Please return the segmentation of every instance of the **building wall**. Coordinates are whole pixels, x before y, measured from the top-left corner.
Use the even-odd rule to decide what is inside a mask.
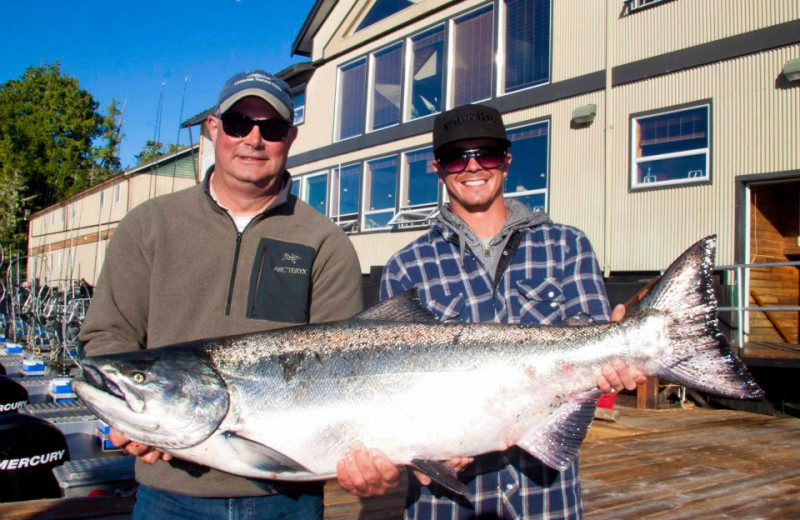
[[[189,153],[181,153],[177,161],[170,161],[158,168],[145,166],[119,175],[74,196],[67,200],[34,214],[29,221],[28,254],[27,264],[29,280],[35,278],[42,283],[60,284],[64,281],[84,279],[91,284],[95,284],[100,272],[108,243],[121,219],[135,206],[153,197],[182,189],[196,184],[196,164]]]
[[[800,140],[800,98],[797,87],[776,89],[776,79],[786,61],[800,54],[800,46],[794,45],[658,77],[614,89],[614,141],[609,210],[612,243],[610,263],[616,271],[657,269],[654,259],[664,261],[675,257],[698,238],[715,233],[719,235],[717,263],[734,263],[735,219],[735,180],[737,176],[798,169],[800,162],[797,145]],[[629,189],[630,147],[630,114],[710,99],[712,116],[711,129],[711,184],[630,193]]]
[[[553,0],[552,4],[551,83],[487,101],[501,109],[507,126],[512,127],[539,120],[550,120],[548,203],[552,219],[583,228],[591,238],[606,273],[662,270],[690,244],[708,234],[719,234],[717,263],[734,263],[735,244],[744,231],[736,229],[735,177],[800,169],[800,98],[797,84],[788,84],[780,75],[784,62],[800,57],[800,32],[786,38],[787,26],[800,20],[800,4],[795,0],[756,2],[745,0],[672,0],[630,13],[620,0]],[[428,0],[353,35],[349,32],[367,2],[339,1],[315,37],[311,59],[318,65],[307,87],[306,118],[292,151],[291,172],[296,177],[430,143],[432,118],[424,118],[343,141],[335,142],[338,67],[488,2],[471,0],[457,2]],[[711,103],[710,183],[646,190],[631,190],[631,116],[704,101]],[[351,234],[361,255],[362,272],[390,255],[396,243],[389,233]],[[572,110],[590,103],[597,107],[596,119],[588,126],[571,125]],[[503,2],[494,2],[496,13]]]

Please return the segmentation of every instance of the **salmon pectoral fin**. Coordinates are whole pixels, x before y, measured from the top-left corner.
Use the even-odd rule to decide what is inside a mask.
[[[598,390],[592,390],[564,403],[553,413],[545,424],[521,439],[517,445],[550,467],[563,471],[574,461],[577,456],[582,443],[592,422],[597,403],[597,399],[602,393]]]
[[[411,460],[411,466],[415,469],[425,474],[438,484],[455,493],[465,496],[469,494],[469,491],[465,484],[458,479],[455,469],[437,461],[418,459]]]
[[[307,468],[298,462],[282,453],[262,444],[238,435],[234,433],[228,433],[224,436],[234,450],[240,457],[240,459],[246,461],[255,468],[265,471],[280,473],[285,472],[310,472]]]

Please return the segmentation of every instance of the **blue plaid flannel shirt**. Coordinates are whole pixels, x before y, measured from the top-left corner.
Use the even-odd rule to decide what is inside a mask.
[[[590,314],[597,322],[608,322],[610,310],[601,273],[589,240],[582,231],[569,226],[549,223],[518,229],[509,241],[498,269],[502,274],[496,282],[470,251],[464,256],[462,265],[458,234],[440,218],[435,221],[428,232],[395,254],[384,268],[379,295],[384,299],[413,288],[417,289],[422,302],[441,319],[468,322],[491,321],[509,323],[553,324],[579,313]],[[405,518],[423,520],[459,520],[479,517],[525,519],[578,519],[582,517],[582,504],[577,460],[563,472],[551,469],[516,446],[509,450],[481,455],[459,475],[470,491],[469,503],[454,501],[435,484],[422,487],[414,477],[410,478]]]

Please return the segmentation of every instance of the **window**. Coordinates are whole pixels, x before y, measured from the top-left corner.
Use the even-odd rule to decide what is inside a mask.
[[[691,108],[632,118],[631,136],[632,142],[632,156],[631,185],[633,189],[664,185],[676,185],[709,181],[709,132],[710,104]]]
[[[337,141],[360,135],[364,132],[365,110],[367,61],[363,58],[355,62],[343,67],[339,71],[339,83],[338,116],[339,126],[337,136]]]
[[[291,194],[299,198],[300,196],[301,178],[292,178],[291,190]]]
[[[356,28],[355,32],[362,30],[391,16],[420,1],[421,0],[376,0],[360,23]]]
[[[388,227],[390,221],[395,214],[396,198],[396,187],[398,164],[397,155],[365,162],[364,190],[365,194],[363,223],[361,228],[364,230]]]
[[[333,170],[333,183],[332,190],[334,199],[331,206],[331,215],[338,224],[351,223],[357,220],[359,208],[360,197],[361,163],[357,163]]]
[[[663,3],[671,0],[624,0],[626,4],[629,11],[634,11],[652,6],[658,4]]]
[[[505,198],[515,198],[534,209],[539,208],[546,211],[547,205],[547,193],[549,162],[549,122],[543,122],[507,131],[508,137],[512,144],[510,151],[512,159],[504,185]]]
[[[551,0],[498,0],[479,7],[436,26],[341,66],[338,72],[334,140],[339,141],[408,121],[440,113],[444,108],[485,101],[493,97],[548,83],[551,78]],[[387,9],[391,2],[372,2],[372,9]],[[295,101],[300,108],[305,102]],[[302,110],[298,107],[298,118]]]
[[[99,207],[102,208],[104,204],[104,191],[101,191],[99,194]]]
[[[440,26],[431,30],[416,36],[410,39],[410,93],[408,105],[408,118],[413,119],[440,112],[442,108],[444,53],[444,27]]]
[[[118,203],[120,200],[120,186],[121,185],[117,184],[114,186],[113,197],[114,203]]]
[[[504,0],[505,14],[503,27],[505,36],[503,84],[501,88],[503,92],[511,92],[548,82],[550,77],[550,0]]]
[[[494,9],[492,3],[463,17],[454,20],[452,27],[452,69],[451,106],[458,106],[491,98],[492,92],[493,46],[493,17]]]
[[[430,220],[438,211],[439,187],[438,177],[432,167],[433,155],[432,147],[419,150],[403,153],[403,180],[401,180],[401,191],[400,210],[388,224],[404,227],[429,224]]]
[[[372,96],[372,119],[371,128],[375,130],[387,127],[399,123],[401,112],[402,64],[403,49],[401,44],[397,44],[389,48],[372,54],[372,67],[373,75],[371,92]]]
[[[302,199],[315,209],[324,215],[327,215],[327,201],[328,179],[327,171],[317,174],[309,175],[305,177],[305,184]]]
[[[301,124],[304,122],[305,102],[305,88],[298,92],[293,95],[294,115],[293,124],[296,126]]]

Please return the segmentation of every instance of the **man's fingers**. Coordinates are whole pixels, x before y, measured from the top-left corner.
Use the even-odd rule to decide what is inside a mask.
[[[415,470],[413,472],[414,475],[417,479],[422,485],[426,486],[430,485],[432,481],[430,477],[429,477],[425,474],[419,471]]]
[[[624,317],[626,313],[626,307],[622,304],[618,304],[613,310],[610,317],[610,322],[617,322],[621,321]]]
[[[116,430],[111,428],[108,435],[109,441],[116,447],[120,448],[127,444],[129,440]]]
[[[379,473],[381,482],[393,487],[399,483],[400,475],[399,469],[381,452],[375,449],[370,450],[370,452],[373,464]]]

